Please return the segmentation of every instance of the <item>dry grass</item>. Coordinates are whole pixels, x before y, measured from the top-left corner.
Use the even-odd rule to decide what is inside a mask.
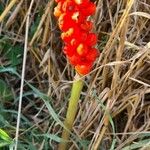
[[[148,149],[150,143],[145,141],[150,141],[150,61],[150,0],[96,0],[97,11],[93,19],[95,23],[95,29],[99,39],[97,46],[102,53],[95,64],[95,69],[85,78],[85,86],[80,100],[78,113],[75,121],[72,141],[70,146],[70,150],[79,149],[84,149],[83,146],[88,145],[85,149],[94,150],[100,149],[103,150],[126,150],[133,149],[134,146],[141,150]],[[61,50],[62,42],[59,37],[60,33],[57,27],[57,22],[53,15],[53,9],[55,5],[54,1],[43,0],[45,1],[35,0],[32,8],[29,21],[28,50],[27,62],[25,68],[25,79],[27,82],[24,86],[24,94],[22,106],[22,114],[26,119],[21,120],[19,140],[19,144],[30,145],[40,150],[49,148],[53,149],[57,149],[58,142],[62,127],[59,125],[63,122],[56,121],[58,116],[61,121],[65,116],[68,99],[72,81],[75,73],[73,69],[67,62]],[[30,0],[27,1],[23,0],[18,1],[12,0],[0,0],[0,13],[3,14],[0,18],[0,44],[9,42],[10,46],[14,46],[18,45],[22,47],[19,51],[23,51],[23,46],[25,42],[25,26],[30,4]],[[0,74],[0,80],[5,80],[10,87],[13,94],[13,100],[9,101],[1,101],[3,110],[11,110],[12,114],[7,114],[5,119],[9,122],[7,126],[1,119],[1,127],[15,139],[16,114],[18,103],[18,99],[20,87],[20,79],[12,74],[5,72]],[[51,113],[40,96],[36,95],[34,90],[29,88],[28,83],[32,85],[41,92],[46,94],[50,99],[51,106],[56,113],[57,117],[54,116],[54,112]],[[0,48],[0,66],[5,68],[14,67],[5,57],[3,48]],[[15,66],[18,73],[21,74],[22,69],[20,64]],[[10,2],[13,5],[10,8]],[[41,138],[39,141],[38,135]]]

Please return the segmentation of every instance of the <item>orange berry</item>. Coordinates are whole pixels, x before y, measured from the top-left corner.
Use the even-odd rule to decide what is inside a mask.
[[[54,16],[58,18],[59,18],[62,13],[63,13],[62,8],[62,2],[58,2],[57,6],[54,8]]]
[[[74,0],[75,3],[79,5],[83,5],[89,2],[89,0]]]
[[[74,29],[73,28],[69,28],[67,31],[62,33],[61,36],[62,39],[65,40],[65,38],[70,38],[72,35],[74,31]]]
[[[75,69],[79,74],[84,75],[88,74],[90,71],[92,67],[92,65],[90,64],[86,64],[84,65],[77,65],[76,64]]]
[[[87,54],[88,50],[87,46],[81,43],[82,44],[79,44],[76,50],[79,55],[82,56],[86,54]]]
[[[54,16],[58,18],[59,18],[62,12],[56,7],[54,9]]]

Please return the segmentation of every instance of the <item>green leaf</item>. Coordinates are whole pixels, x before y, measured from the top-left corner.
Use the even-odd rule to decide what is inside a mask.
[[[12,139],[11,138],[4,130],[0,129],[0,138],[9,144],[12,143]]]
[[[12,67],[16,66],[22,62],[23,48],[23,46],[19,44],[15,44],[15,45],[12,44],[10,39],[4,37],[0,37],[1,38],[0,41],[0,54],[7,60],[8,60],[10,66],[14,66]]]
[[[8,51],[6,47],[6,50],[5,56],[9,61],[10,59],[11,65],[11,66],[15,66],[21,63],[22,62],[22,58],[21,57],[23,53],[23,50],[21,46],[17,45],[9,47],[8,46]]]
[[[0,67],[0,73],[4,73],[8,72],[9,73],[14,74],[20,78],[22,77],[17,73],[15,68],[9,67]]]
[[[84,144],[84,149],[88,149],[88,147],[90,143],[90,141],[88,140],[82,140],[82,138],[79,142],[83,144],[81,145],[80,143],[79,148],[82,149],[83,147]]]
[[[145,149],[147,146],[150,146],[150,139],[145,139],[147,140],[142,140],[138,142],[132,144],[123,148],[122,150],[134,150],[138,148],[143,148],[145,145]]]
[[[36,19],[31,26],[29,34],[29,37],[32,37],[36,31],[38,26],[41,19],[41,16],[40,15],[36,16],[35,20]]]
[[[0,79],[0,99],[4,100],[8,100],[6,101],[11,100],[13,99],[13,95],[11,90],[8,86],[4,81]]]
[[[10,145],[10,143],[0,140],[0,148],[2,148],[6,146]]]

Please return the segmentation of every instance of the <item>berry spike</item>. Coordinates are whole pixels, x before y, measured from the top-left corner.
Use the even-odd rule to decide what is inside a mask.
[[[98,55],[99,54],[97,49],[95,48],[94,47],[97,42],[97,38],[96,34],[91,32],[91,31],[93,27],[93,23],[87,19],[89,16],[94,14],[96,9],[96,7],[94,3],[89,0],[55,0],[58,4],[54,9],[54,14],[57,19],[58,17],[58,23],[59,27],[62,32],[61,37],[64,42],[63,52],[64,52],[72,66],[74,66],[76,71],[80,74],[82,75],[86,75],[87,74],[91,71],[92,67],[93,64]]]

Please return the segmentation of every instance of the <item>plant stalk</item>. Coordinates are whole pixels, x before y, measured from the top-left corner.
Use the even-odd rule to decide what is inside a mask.
[[[66,118],[64,122],[64,124],[69,131],[73,130],[72,129],[76,114],[77,113],[78,103],[80,96],[83,86],[83,81],[84,80],[80,79],[80,76],[76,74],[72,87],[71,94],[71,96],[69,100],[69,103],[67,111]],[[63,129],[62,135],[62,139],[66,141],[70,140],[69,139],[70,133],[65,129]],[[67,148],[67,146],[68,142],[61,142],[59,145],[59,146],[58,150],[66,150]]]
[[[0,16],[0,24],[4,18],[8,13],[9,11],[15,4],[18,0],[12,0],[2,13]]]

